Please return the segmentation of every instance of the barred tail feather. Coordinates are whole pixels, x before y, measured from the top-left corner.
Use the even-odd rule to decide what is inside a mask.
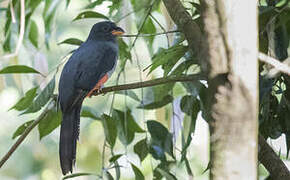
[[[63,112],[63,116],[61,125],[60,136],[59,152],[60,158],[60,163],[62,171],[64,175],[71,171],[72,174],[74,164],[75,164],[77,142],[79,134],[80,116],[81,104],[80,106],[76,106],[68,112]]]

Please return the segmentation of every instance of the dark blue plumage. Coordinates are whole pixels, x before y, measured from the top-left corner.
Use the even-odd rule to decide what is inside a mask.
[[[118,46],[116,38],[117,35],[122,34],[123,30],[110,21],[106,21],[104,22],[96,23],[91,30],[88,38],[72,55],[64,67],[59,82],[59,101],[62,112],[62,118],[59,149],[61,169],[64,175],[70,171],[72,173],[72,167],[74,164],[76,153],[76,145],[79,134],[80,113],[83,100],[92,89],[96,89],[96,84],[105,76],[109,77],[115,68],[118,55]]]

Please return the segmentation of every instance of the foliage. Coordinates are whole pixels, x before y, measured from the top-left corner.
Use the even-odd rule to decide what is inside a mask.
[[[176,179],[171,170],[173,166],[183,163],[189,175],[192,175],[189,161],[187,155],[195,129],[195,125],[198,113],[202,111],[202,116],[207,122],[209,118],[207,110],[207,92],[206,83],[202,82],[193,83],[192,82],[179,84],[184,90],[176,96],[176,83],[161,85],[144,89],[141,99],[136,92],[132,90],[114,92],[134,100],[134,107],[125,105],[125,110],[111,109],[109,114],[97,111],[91,106],[83,106],[81,114],[82,117],[100,121],[102,125],[106,142],[105,147],[109,147],[110,151],[109,163],[116,165],[120,159],[128,154],[114,154],[114,149],[120,141],[127,151],[127,147],[133,147],[132,153],[136,154],[142,163],[149,156],[157,162],[152,169],[155,180],[164,177],[168,179]],[[277,77],[271,78],[267,77],[268,70],[266,65],[260,63],[260,109],[259,113],[260,133],[265,137],[274,139],[286,134],[287,157],[290,149],[290,77],[280,73]],[[262,0],[259,7],[259,25],[260,37],[259,46],[261,51],[267,53],[272,47],[278,59],[282,61],[288,57],[290,30],[290,6],[288,1],[280,0],[270,5]],[[172,36],[175,40],[174,44],[167,48],[161,47],[156,51],[154,42],[157,38],[153,36],[143,38],[151,54],[151,65],[144,69],[150,68],[147,74],[154,76],[156,72],[161,72],[163,76],[177,76],[199,72],[197,61],[188,51],[188,43],[177,33]],[[55,38],[52,33],[55,26],[59,28],[55,17],[58,11],[64,11],[59,8],[61,1],[57,0],[26,0],[24,45],[26,49],[41,50],[41,37],[45,37],[46,51],[50,50],[51,39]],[[22,115],[30,113],[38,113],[47,107],[47,102],[54,97],[56,77],[59,66],[50,69],[50,75],[46,77],[46,81],[53,77],[42,90],[39,83],[34,87],[30,88],[16,104],[10,108],[19,111]],[[189,126],[181,128],[181,152],[174,151],[176,145],[173,141],[173,136],[165,122],[158,120],[148,120],[146,116],[142,119],[134,115],[136,109],[146,112],[162,108],[173,112],[174,110],[169,105],[181,95],[179,107],[189,121]],[[153,34],[164,29],[161,23],[154,20],[154,14],[162,15],[160,1],[150,0],[142,1],[132,0],[128,2],[132,8],[132,12],[136,17],[132,23],[139,33]],[[87,19],[96,19],[120,21],[128,16],[122,13],[124,1],[110,0],[89,1],[85,7],[81,8],[81,12],[66,21],[83,21]],[[14,2],[0,9],[0,13],[4,14],[3,32],[1,30],[1,52],[9,53],[14,51],[20,25],[19,20],[21,15],[20,6],[20,1],[12,1]],[[61,114],[57,107],[53,107],[38,125],[39,139],[51,134],[60,124]],[[120,58],[119,67],[121,73],[129,66],[127,62],[136,63],[133,53],[133,40],[119,39]],[[20,73],[41,74],[42,72],[26,65],[16,65],[12,63],[0,70],[0,74],[13,74]],[[195,21],[202,27],[199,17],[201,9],[198,3],[184,1],[185,5]],[[62,46],[69,45],[80,46],[83,42],[80,37],[68,37],[57,44]],[[15,128],[12,138],[19,137],[34,120],[30,120]],[[144,179],[144,172],[136,165],[130,162],[130,166],[136,179]],[[270,25],[274,25],[275,37],[274,47],[270,46],[268,30]],[[102,6],[106,2],[110,2],[108,15],[95,11],[95,7]],[[42,11],[42,23],[40,28],[40,23],[30,18],[36,10]],[[67,179],[79,176],[98,175],[90,173],[76,173],[63,178]],[[104,162],[102,175],[113,179],[108,167],[104,167]],[[17,22],[13,24],[11,6],[12,4]],[[72,1],[66,0],[66,8],[70,8]],[[122,168],[115,167],[117,176],[118,169],[122,172]],[[39,29],[44,28],[44,33]],[[145,127],[141,128],[143,122]]]

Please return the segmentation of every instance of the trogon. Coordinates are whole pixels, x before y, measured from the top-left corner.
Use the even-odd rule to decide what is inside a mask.
[[[123,34],[124,30],[111,21],[105,21],[94,24],[86,41],[76,50],[74,52],[65,65],[60,76],[59,87],[59,97],[58,99],[62,113],[62,118],[60,134],[59,151],[61,169],[64,175],[71,171],[72,174],[72,169],[75,162],[77,141],[79,136],[80,116],[81,107],[84,99],[87,97],[91,97],[95,91],[99,91],[114,71],[116,66],[118,55],[118,49],[117,36]]]

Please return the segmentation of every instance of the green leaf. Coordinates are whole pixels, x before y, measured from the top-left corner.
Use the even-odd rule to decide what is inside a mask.
[[[90,173],[76,173],[72,174],[65,176],[62,178],[63,180],[72,178],[82,176],[98,176],[96,174]]]
[[[138,124],[135,121],[130,111],[128,111],[125,113],[122,111],[121,111],[114,109],[113,112],[113,119],[117,122],[118,130],[118,137],[120,140],[124,145],[129,145],[133,140],[136,132],[137,133],[141,133],[146,132],[141,128],[140,128]]]
[[[204,85],[200,88],[199,93],[200,103],[200,107],[202,112],[202,116],[205,121],[209,122],[211,116],[210,114],[210,110],[208,109],[210,109],[209,105],[210,107],[208,100],[208,90]]]
[[[173,97],[171,95],[167,95],[165,96],[164,96],[162,100],[147,104],[143,105],[140,105],[136,108],[145,109],[149,109],[147,110],[160,108],[162,107],[173,101]]]
[[[31,22],[30,21],[30,26],[29,39],[33,45],[37,48],[38,46],[38,29],[37,25],[34,20],[30,20]]]
[[[166,176],[162,175],[158,169],[161,169],[166,172],[170,173],[170,168],[172,165],[173,164],[177,163],[174,161],[165,161],[163,162],[162,162],[159,164],[158,165],[153,171],[153,175],[155,180],[160,180],[164,177]]]
[[[73,21],[74,21],[87,18],[97,18],[109,20],[109,18],[102,14],[97,12],[91,11],[86,11],[81,13],[79,15],[73,19]]]
[[[166,83],[168,84],[158,86],[154,86],[153,89],[154,99],[155,101],[159,101],[163,99],[165,99],[163,98],[169,94],[169,92],[171,92],[175,84],[176,83]]]
[[[133,171],[135,175],[135,179],[138,180],[144,180],[145,179],[143,174],[142,173],[134,164],[130,163]]]
[[[106,138],[106,140],[111,146],[111,148],[113,148],[115,144],[117,134],[117,130],[116,123],[113,119],[113,118],[105,114],[104,113],[101,117],[104,130]]]
[[[43,90],[36,98],[26,111],[21,114],[33,113],[39,111],[49,100],[52,96],[55,88],[55,77],[52,78],[52,79]]]
[[[210,170],[211,166],[211,161],[209,161],[207,166],[206,168],[202,173],[203,175],[206,171]]]
[[[75,38],[69,38],[59,43],[58,44],[58,45],[63,44],[67,44],[80,46],[83,42],[82,40]]]
[[[121,6],[122,1],[118,0],[111,0],[112,4],[113,5],[108,6],[109,10],[109,15],[112,16],[113,12],[116,11],[117,11],[116,15],[120,13],[117,12],[121,12],[118,10],[122,7]]]
[[[69,5],[71,0],[66,0],[66,7],[67,9]]]
[[[184,53],[182,52],[180,52],[184,54],[182,56],[178,56],[178,57],[173,59],[162,65],[162,69],[164,70],[164,76],[167,76],[171,71],[180,58],[184,56],[185,55],[185,51]]]
[[[39,74],[41,73],[36,70],[30,67],[23,65],[13,65],[11,66],[6,67],[1,70],[0,69],[0,74],[9,74],[14,73],[12,74],[19,73],[39,73]]]
[[[51,10],[53,7],[53,1],[55,0],[45,0],[45,4],[43,12],[43,16],[47,16],[47,15],[52,13],[48,11]]]
[[[11,35],[11,30],[10,32],[11,27],[11,23],[12,19],[11,18],[11,14],[9,10],[6,14],[6,22],[4,28],[4,34],[7,38],[7,34],[10,33]],[[9,6],[10,8],[10,5]]]
[[[30,20],[33,20],[31,18],[32,14],[31,10],[30,12],[26,13],[25,18],[25,32],[26,30],[28,33],[28,28],[30,28],[30,22],[29,24]]]
[[[147,139],[145,139],[147,138],[143,139],[135,144],[134,147],[134,151],[139,157],[141,162],[145,159],[149,152],[147,144]]]
[[[33,101],[33,100],[36,96],[37,95],[37,91],[38,87],[34,87],[36,88],[33,88],[29,90],[25,93],[25,96],[20,99],[14,106],[9,109],[9,110],[14,109],[18,110],[19,111],[25,110],[25,109],[29,107],[29,106]]]
[[[116,161],[122,156],[124,155],[122,154],[119,154],[115,155],[109,159],[109,161],[110,163],[114,163]]]
[[[120,38],[118,39],[119,51],[119,58],[121,63],[120,64],[121,69],[123,69],[125,67],[127,60],[133,61],[132,60],[130,49],[128,45],[126,44],[122,38]]]
[[[23,133],[27,128],[28,127],[35,121],[33,120],[29,121],[28,121],[23,124],[17,128],[17,129],[13,134],[12,139],[14,139],[18,136],[22,135]]]
[[[113,176],[111,175],[109,171],[105,171],[105,176],[107,180],[114,180]]]
[[[94,8],[98,5],[102,4],[104,0],[97,0],[95,1],[90,3],[83,9],[90,9]]]
[[[40,136],[40,140],[44,137],[49,134],[60,125],[61,121],[61,111],[57,111],[56,107],[53,108],[47,112],[47,114],[40,122],[38,126],[39,136]]]
[[[95,113],[93,108],[87,106],[83,106],[82,109],[81,113],[81,117],[92,118],[90,119],[99,120],[102,119]]]
[[[3,50],[6,52],[11,52],[11,48],[10,44],[11,38],[11,32],[9,31],[7,35],[6,36],[6,37],[2,46],[3,46]]]
[[[201,12],[201,8],[200,4],[193,2],[188,2],[191,3],[193,7],[194,7],[199,11],[197,12]]]
[[[165,49],[161,48],[152,58],[153,63],[152,64],[149,73],[150,73],[154,70],[161,65],[164,65],[165,69],[164,69],[166,73],[164,75],[166,76],[179,59],[184,56],[184,55],[188,49],[188,46],[184,46],[178,44],[173,46],[168,49]],[[171,69],[169,69],[170,67]]]
[[[156,121],[150,120],[151,121],[147,121],[147,127],[149,132],[151,136],[151,144],[157,146],[158,146],[174,158],[173,149],[172,134],[170,133],[169,132],[166,127],[165,127],[160,123]],[[156,151],[156,148],[155,149]]]
[[[149,151],[153,158],[157,160],[161,160],[161,162],[165,162],[167,161],[166,158],[165,152],[163,148],[162,149],[161,145],[157,145],[151,144],[149,150]]]
[[[134,91],[130,90],[123,90],[121,91],[117,91],[114,93],[118,94],[122,94],[128,96],[137,101],[140,101],[139,97],[138,97]]]
[[[61,1],[49,0],[45,0],[45,6],[43,12],[43,16],[45,28],[45,43],[47,48],[49,49],[49,42],[51,35],[52,29],[52,25],[54,17],[54,16],[56,13],[57,7]]]
[[[146,88],[145,95],[143,99],[143,104],[145,105],[150,104],[154,102],[163,101],[164,97],[169,95],[169,94],[172,90],[175,84],[176,83],[167,83],[167,84],[155,86],[154,87],[150,87]],[[141,104],[140,107],[142,107]]]
[[[190,116],[194,116],[196,118],[197,115],[200,109],[199,102],[199,101],[196,97],[189,95],[185,95],[187,96],[183,96],[181,100],[180,107],[183,112]]]
[[[198,81],[193,81],[195,82],[183,82],[182,84],[185,88],[187,91],[189,93],[194,96],[198,96],[201,90],[201,89],[206,88],[205,85]]]
[[[188,130],[188,134],[185,136],[187,137],[185,145],[183,142],[182,149],[182,153],[181,162],[185,160],[186,161],[187,148],[188,148],[190,144],[192,139],[191,135],[192,135],[193,132],[194,134],[196,122],[198,113],[200,110],[200,103],[198,99],[194,96],[189,95],[185,95],[181,100],[180,106],[181,110],[189,116],[191,117],[189,125],[189,127],[184,127],[184,129]]]
[[[288,158],[289,157],[290,145],[290,132],[287,132],[286,135],[286,146],[287,150],[286,157]]]
[[[191,169],[190,164],[187,158],[185,156],[185,163],[187,172],[190,177],[194,177]]]
[[[41,2],[43,0],[30,0],[29,3],[29,7],[31,8],[31,12],[33,12],[38,6]]]
[[[178,65],[170,74],[170,75],[174,75],[175,76],[180,75],[192,65],[195,63],[193,60],[187,60],[183,62]]]
[[[166,180],[177,180],[177,178],[172,174],[171,173],[160,168],[157,168],[157,170],[162,176],[166,178]]]
[[[156,29],[155,25],[154,25],[152,20],[151,17],[148,17],[142,29],[141,28],[141,33],[148,34],[152,34],[156,33]],[[155,36],[151,36],[147,37],[143,37],[148,40],[145,42],[148,42],[149,48],[151,51],[152,53],[152,46]]]

